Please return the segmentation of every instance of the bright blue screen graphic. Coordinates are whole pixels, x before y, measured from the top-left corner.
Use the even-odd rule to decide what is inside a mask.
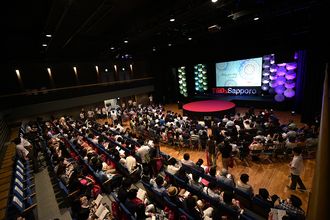
[[[250,86],[256,87],[261,86],[262,64],[262,57],[256,58],[241,60],[233,61],[226,62],[216,63],[216,87],[245,87]]]

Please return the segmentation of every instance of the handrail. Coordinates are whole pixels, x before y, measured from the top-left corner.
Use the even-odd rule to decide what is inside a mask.
[[[147,77],[143,78],[129,80],[115,81],[112,82],[98,83],[84,85],[72,86],[58,88],[52,89],[37,90],[34,92],[43,92],[41,93],[58,91],[73,89],[87,88],[95,86],[110,86],[116,84],[134,83],[135,82],[147,80],[154,79],[154,77]],[[17,96],[23,95],[27,95],[32,94],[30,93],[35,91],[25,91],[23,92],[11,94],[1,95],[0,98],[12,97]]]

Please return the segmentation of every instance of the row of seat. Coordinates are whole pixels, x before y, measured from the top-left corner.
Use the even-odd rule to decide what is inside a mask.
[[[183,169],[188,173],[190,173],[194,175],[197,175],[202,178],[208,181],[208,182],[212,182],[223,191],[229,191],[234,192],[234,195],[236,199],[240,201],[240,206],[246,210],[256,213],[259,216],[263,218],[268,218],[268,213],[270,212],[270,208],[269,204],[261,201],[255,197],[252,197],[243,191],[237,188],[220,181],[218,179],[200,171],[192,167],[182,164]]]
[[[13,158],[15,157],[15,145],[12,143],[6,143],[6,141],[8,141],[8,136],[10,136],[9,138],[12,139],[18,136],[18,129],[13,130],[10,135],[9,134],[9,129],[6,124],[3,120],[0,120],[0,131],[1,135],[0,140],[0,219],[5,219],[7,205],[9,198],[9,192],[11,184],[13,173],[13,168],[15,161]]]
[[[7,171],[4,173],[6,177],[11,179],[9,183],[8,181],[1,190],[4,192],[9,192],[8,197],[2,201],[6,201],[5,216],[6,219],[15,219],[19,216],[23,216],[27,219],[35,219],[37,215],[35,209],[37,205],[36,201],[34,180],[33,167],[29,160],[20,159],[17,155],[15,156],[15,145],[9,145],[9,151],[11,148],[11,156],[8,160],[7,165]],[[24,137],[25,131],[22,124],[18,130],[18,135],[14,132],[14,137]]]
[[[37,205],[35,194],[36,196],[35,189],[33,171],[30,167],[31,167],[29,161],[23,161],[17,158],[13,171],[14,174],[11,186],[10,195],[10,200],[8,204],[7,213],[7,219],[15,219],[19,216],[23,216],[27,219],[35,219],[36,213],[34,213],[35,209]]]
[[[167,207],[173,211],[175,216],[181,219],[183,218],[189,220],[194,220],[194,218],[190,215],[189,215],[187,211],[182,208],[177,206],[177,204],[175,204],[169,200],[169,198],[161,193],[154,190],[150,183],[144,182],[146,181],[141,180],[141,182],[143,185],[147,193],[149,199],[160,207],[163,208]]]
[[[188,173],[192,173],[196,174],[202,178],[206,179],[207,181],[216,183],[217,186],[223,190],[226,190],[234,192],[235,198],[240,201],[241,206],[245,209],[243,216],[243,218],[250,219],[266,219],[270,210],[270,206],[259,199],[254,197],[252,198],[244,192],[236,188],[226,184],[211,176],[207,174],[203,173],[192,167],[187,166],[183,164],[183,169]],[[139,146],[139,143],[127,136],[123,136],[124,139],[137,146]],[[232,215],[237,215],[238,213],[234,210],[227,207],[221,207]],[[176,182],[181,183],[181,186],[188,186],[185,182],[173,176],[176,180]],[[165,160],[170,159],[170,156],[162,152],[161,153]],[[108,130],[114,134],[118,134],[118,131]],[[100,134],[100,133],[93,129],[96,134]],[[203,194],[202,197],[207,198]],[[99,123],[94,122],[99,126]],[[192,188],[191,191],[195,191]],[[162,200],[162,197],[159,198]],[[212,201],[212,198],[209,199]]]
[[[48,146],[45,142],[42,144],[45,150],[44,151],[44,155],[46,159],[48,170],[48,171],[52,184],[55,194],[56,199],[58,203],[59,208],[62,208],[69,207],[69,203],[78,195],[79,191],[79,189],[75,190],[69,190],[65,183],[56,175],[55,168],[55,162],[53,158],[54,158],[51,151]]]

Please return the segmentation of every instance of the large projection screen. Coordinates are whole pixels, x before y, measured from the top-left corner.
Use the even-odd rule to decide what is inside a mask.
[[[216,86],[219,87],[257,87],[261,86],[262,66],[262,57],[257,57],[259,58],[255,58],[240,60],[226,62],[216,63]]]

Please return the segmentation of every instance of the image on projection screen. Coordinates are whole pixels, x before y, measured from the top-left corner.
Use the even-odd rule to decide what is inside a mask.
[[[262,57],[256,58],[241,60],[233,61],[226,62],[216,63],[216,87],[243,87],[250,86],[256,87],[261,86],[262,64]]]

